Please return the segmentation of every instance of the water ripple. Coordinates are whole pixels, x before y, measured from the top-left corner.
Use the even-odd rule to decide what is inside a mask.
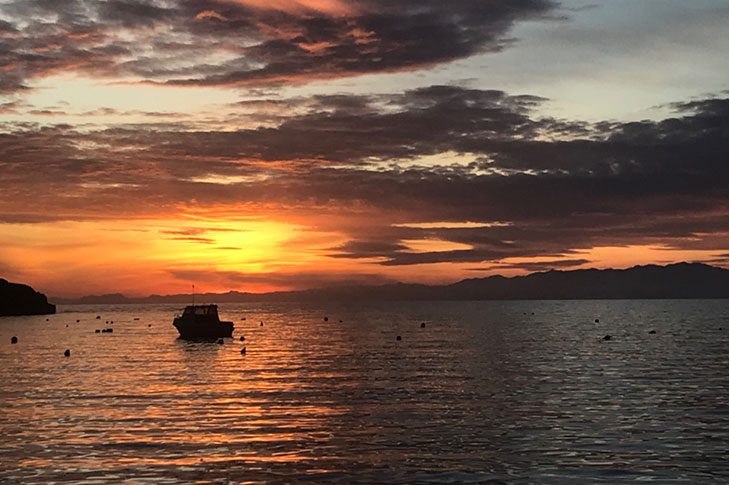
[[[395,303],[371,305],[221,305],[221,313],[236,324],[235,338],[219,344],[178,340],[170,319],[179,308],[168,306],[67,307],[50,317],[7,317],[0,320],[0,483],[329,483],[567,483],[639,481],[666,483],[712,483],[729,481],[729,405],[726,398],[729,387],[729,301],[618,301]],[[97,334],[96,314],[113,321],[114,333]],[[239,335],[245,334],[247,353],[241,356]],[[19,344],[9,344],[11,335],[19,336]]]

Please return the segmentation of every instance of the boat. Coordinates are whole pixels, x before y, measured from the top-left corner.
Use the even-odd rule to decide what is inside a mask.
[[[228,337],[232,337],[234,327],[233,322],[227,321],[220,321],[218,314],[218,310],[217,305],[193,305],[186,306],[181,315],[177,315],[174,319],[173,324],[180,333],[180,338],[187,339],[204,339]]]

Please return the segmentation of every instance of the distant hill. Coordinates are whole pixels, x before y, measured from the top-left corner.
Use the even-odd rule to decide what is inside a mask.
[[[39,314],[53,314],[56,310],[55,305],[48,303],[46,296],[41,293],[37,292],[29,286],[15,283],[11,283],[4,279],[0,279],[0,316],[36,315]]]
[[[399,283],[376,286],[337,286],[299,291],[277,292],[258,294],[233,291],[221,294],[211,293],[196,295],[196,301],[210,303],[280,301],[353,301],[442,300],[501,300],[524,299],[662,299],[685,298],[729,298],[729,270],[698,263],[678,263],[665,266],[648,265],[619,270],[612,269],[600,270],[594,269],[563,271],[550,271],[515,277],[494,276],[464,280],[454,284],[435,286]],[[171,303],[188,304],[191,300],[190,294],[156,295],[140,298],[129,298],[119,294],[88,296],[76,299],[52,298],[58,304],[145,303]]]

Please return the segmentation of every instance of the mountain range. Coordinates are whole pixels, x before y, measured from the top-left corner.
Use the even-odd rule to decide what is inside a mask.
[[[553,270],[512,277],[492,276],[481,278],[466,279],[453,284],[432,286],[419,284],[397,283],[374,286],[333,286],[306,290],[263,293],[252,293],[233,291],[225,293],[206,293],[196,295],[196,301],[208,303],[280,301],[352,301],[443,300],[504,300],[527,299],[663,299],[686,298],[729,298],[729,270],[700,263],[677,263],[664,266],[653,265],[637,266],[626,269],[587,269],[563,271]],[[62,304],[176,303],[186,304],[191,301],[191,294],[153,295],[145,297],[127,297],[119,293],[113,294],[86,296],[79,298],[49,298],[53,303]]]

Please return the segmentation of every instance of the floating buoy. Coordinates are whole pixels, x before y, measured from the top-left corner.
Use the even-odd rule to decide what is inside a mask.
[[[326,323],[328,321],[328,317],[325,316],[323,319]]]
[[[95,333],[99,333],[102,331],[100,329],[96,329],[95,332]]]
[[[263,322],[261,320],[260,325],[261,326],[263,326]]]
[[[421,328],[425,328],[426,325],[423,321],[420,326]]]
[[[241,336],[239,340],[241,341],[245,341],[245,337],[243,336]]]
[[[219,338],[217,342],[219,345],[223,345],[224,341],[222,338],[220,340]]]
[[[49,321],[49,318],[46,318],[46,321]]]
[[[75,321],[78,323],[81,321],[78,319]]]
[[[70,351],[68,348],[66,351],[65,349],[64,356],[66,357],[70,357]]]
[[[599,323],[600,321],[597,317],[594,321],[595,323]]]
[[[343,323],[343,319],[342,321],[340,318],[339,323]]]
[[[244,317],[242,317],[241,320],[244,321],[247,319]]]
[[[396,338],[397,341],[401,341],[402,339],[402,338],[399,334]]]
[[[67,324],[64,326],[69,327],[69,325]]]
[[[12,336],[14,337],[11,337],[11,344],[16,344],[18,342],[18,338],[16,336]]]
[[[101,318],[98,314],[96,317],[96,319],[100,319]]]
[[[605,335],[603,338],[604,342],[605,341],[611,340],[612,336],[610,335]]]
[[[652,330],[647,333],[651,334],[655,334],[657,333],[656,330]]]
[[[153,325],[149,324],[148,323],[148,327],[151,327]]]
[[[240,352],[242,354],[246,354],[246,347],[243,347]]]

